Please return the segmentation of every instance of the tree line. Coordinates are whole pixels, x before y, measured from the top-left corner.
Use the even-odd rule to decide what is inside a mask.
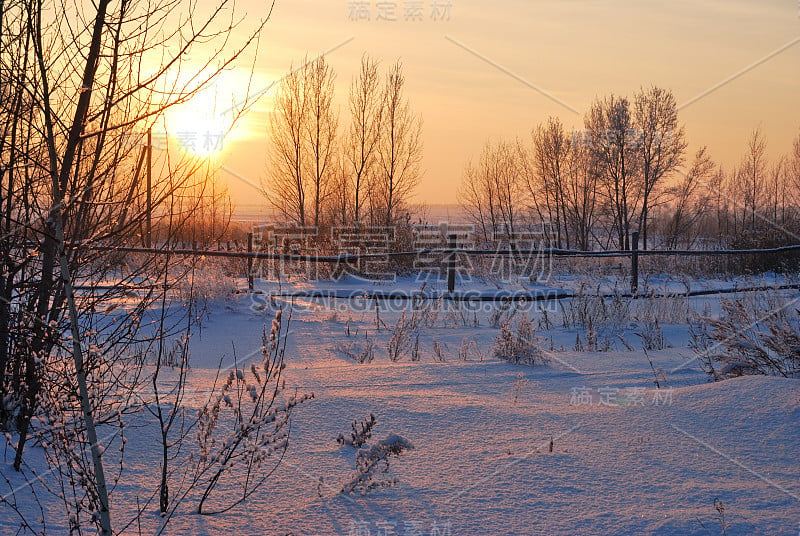
[[[688,159],[685,128],[680,122],[673,92],[659,87],[641,88],[632,99],[613,95],[597,98],[586,113],[582,130],[567,131],[560,119],[552,116],[532,129],[529,140],[487,142],[477,159],[466,164],[458,199],[484,245],[513,240],[517,233],[532,224],[545,225],[555,246],[588,250],[600,248],[630,249],[632,233],[638,231],[643,249],[653,246],[668,248],[694,247],[700,244],[716,247],[766,247],[796,242],[800,228],[800,133],[794,141],[792,152],[771,163],[766,160],[766,141],[759,128],[751,134],[742,161],[728,171],[713,161],[706,146],[699,149]]]
[[[348,97],[347,122],[341,127],[335,102],[335,73],[323,56],[305,63],[289,72],[279,84],[270,121],[267,173],[262,185],[266,200],[284,219],[301,227],[313,227],[319,233],[334,226],[368,225],[390,227],[402,221],[408,209],[409,200],[422,175],[422,120],[413,111],[405,94],[405,77],[399,60],[382,74],[378,62],[364,54],[358,73],[351,82]]]

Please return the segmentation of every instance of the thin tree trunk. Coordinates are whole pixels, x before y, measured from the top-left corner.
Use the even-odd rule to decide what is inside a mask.
[[[110,0],[100,0],[97,5],[91,44],[87,55],[81,91],[70,130],[59,175],[53,174],[53,205],[51,210],[62,283],[68,307],[72,337],[72,352],[82,412],[94,470],[94,476],[99,508],[100,535],[111,536],[112,532],[108,495],[101,451],[95,426],[93,409],[89,393],[76,303],[65,245],[65,237],[63,217],[63,206],[64,194],[73,165],[90,102],[100,53],[102,34],[107,10]],[[52,128],[48,128],[50,144],[49,150],[52,155],[55,151]],[[57,164],[54,160],[50,166],[54,168]],[[39,58],[43,60],[41,48]],[[49,107],[49,101],[44,104]]]

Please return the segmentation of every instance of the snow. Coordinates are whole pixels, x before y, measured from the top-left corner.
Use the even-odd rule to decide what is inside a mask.
[[[197,497],[189,496],[165,526],[163,534],[426,535],[523,534],[796,535],[800,527],[800,380],[750,375],[710,384],[687,345],[686,303],[691,311],[719,311],[719,297],[676,298],[655,312],[672,320],[660,323],[667,346],[644,355],[638,333],[644,324],[645,305],[617,324],[597,327],[618,342],[604,352],[575,351],[575,339],[585,334],[577,327],[563,328],[555,302],[530,306],[529,312],[550,362],[547,366],[516,366],[492,358],[491,346],[499,330],[488,323],[495,304],[482,303],[470,310],[480,325],[441,313],[433,324],[419,328],[420,362],[389,362],[386,346],[400,309],[376,311],[372,302],[294,299],[284,375],[288,393],[316,395],[294,410],[288,451],[267,485],[246,503],[229,512],[209,517],[193,514]],[[261,294],[243,293],[209,302],[203,324],[191,339],[191,367],[186,403],[197,409],[207,399],[219,365],[239,376],[253,362],[260,364],[263,328],[272,322],[275,306],[284,307],[284,323],[293,300],[267,296],[297,290],[344,295],[366,289],[363,282],[352,278],[336,282],[299,282],[290,285],[259,282]],[[143,504],[156,489],[160,455],[157,424],[146,411],[128,417],[123,477],[113,492],[112,514],[118,527],[132,518],[137,499]],[[390,460],[397,484],[362,495],[339,493],[353,470],[354,449],[342,448],[335,439],[371,412],[378,419],[369,445],[404,446],[403,454]],[[375,341],[376,357],[371,363],[357,364],[335,349],[351,332],[350,341],[367,334]],[[3,470],[25,513],[34,519],[41,516],[20,476],[12,472],[13,451],[5,449]],[[57,498],[37,488],[50,534],[69,533]],[[585,284],[578,277],[500,289],[509,292],[538,290],[575,291]],[[164,521],[157,515],[157,497],[141,519],[127,527],[127,532],[153,534]],[[414,277],[371,286],[368,290],[411,293],[421,288]],[[29,465],[46,479],[50,478],[39,448],[28,450]],[[683,282],[660,277],[650,285],[666,292],[686,292]],[[0,521],[1,534],[15,534],[19,519],[5,514]],[[473,280],[468,288],[475,293],[497,292],[496,283]],[[731,288],[731,282],[692,280],[691,288]],[[612,292],[621,282],[608,279],[585,288]],[[107,445],[106,460],[113,467],[120,438]],[[431,297],[442,291],[440,282],[427,283]],[[444,349],[445,362],[434,356],[434,342]],[[466,361],[458,358],[465,340],[470,349]],[[552,326],[544,327],[542,308],[547,308]],[[236,482],[223,482],[222,489],[235,489]]]

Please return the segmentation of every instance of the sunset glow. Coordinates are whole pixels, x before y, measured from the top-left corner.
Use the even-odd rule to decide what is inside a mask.
[[[767,137],[769,154],[775,158],[787,152],[800,127],[800,109],[795,102],[800,90],[800,19],[796,2],[789,0],[762,2],[753,0],[655,3],[611,0],[601,2],[507,1],[488,4],[474,0],[454,0],[446,2],[317,2],[305,0],[277,3],[259,44],[255,75],[264,84],[254,84],[250,94],[256,94],[293,66],[323,53],[335,71],[340,130],[348,123],[346,96],[362,52],[380,60],[385,67],[400,58],[404,66],[411,105],[423,117],[424,174],[416,200],[431,203],[454,202],[464,167],[488,139],[529,139],[530,130],[550,116],[559,116],[568,128],[583,128],[583,114],[596,96],[607,94],[630,95],[642,86],[658,85],[672,90],[681,108],[679,118],[686,126],[690,152],[706,144],[715,160],[728,168],[739,163],[749,133],[760,126]],[[230,186],[236,200],[253,203],[253,186],[264,173],[271,96],[265,94],[242,122],[243,135],[237,143],[226,140],[229,166],[238,174],[252,178],[251,184],[234,180]],[[263,4],[250,1],[241,6],[252,16],[262,16]]]

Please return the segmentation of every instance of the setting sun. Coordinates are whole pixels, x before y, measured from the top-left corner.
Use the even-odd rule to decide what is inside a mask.
[[[164,125],[170,143],[186,153],[201,157],[220,155],[231,144],[247,136],[245,123],[248,118],[239,116],[241,109],[247,102],[247,79],[234,72],[224,71],[210,84],[200,89],[188,100],[172,108],[165,113]]]

